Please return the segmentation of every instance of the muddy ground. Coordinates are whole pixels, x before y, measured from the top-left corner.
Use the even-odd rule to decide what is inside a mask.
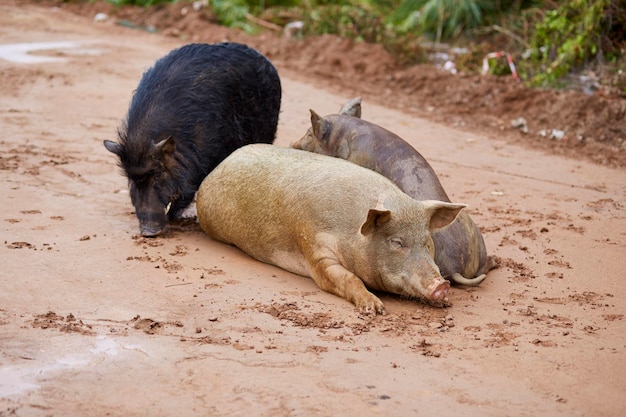
[[[537,148],[507,135],[498,138],[490,126],[462,123],[473,115],[456,116],[452,110],[404,107],[412,96],[394,97],[371,81],[354,88],[337,83],[320,46],[318,76],[308,75],[283,57],[269,53],[279,70],[285,91],[276,144],[284,147],[301,136],[307,128],[309,107],[323,114],[334,113],[348,97],[363,95],[363,117],[390,129],[412,142],[431,162],[453,200],[469,204],[469,212],[482,229],[489,251],[502,262],[479,288],[452,288],[448,308],[438,308],[380,293],[389,314],[375,317],[361,316],[348,302],[319,290],[312,281],[253,260],[236,249],[209,240],[192,220],[172,225],[163,236],[151,240],[140,237],[124,179],[101,141],[114,136],[142,72],[167,51],[189,40],[122,27],[112,20],[94,24],[92,17],[43,4],[4,2],[0,7],[0,43],[77,42],[27,54],[25,58],[54,57],[55,62],[23,63],[14,49],[12,60],[0,59],[0,180],[4,201],[0,223],[0,416],[86,416],[195,415],[322,416],[329,415],[622,416],[626,411],[626,300],[621,278],[626,267],[626,173],[619,167],[619,149],[597,163],[587,154],[556,155],[562,145]],[[205,22],[206,30],[220,40],[239,36]],[[426,79],[439,77],[435,68],[424,68]],[[598,126],[607,124],[598,111]]]

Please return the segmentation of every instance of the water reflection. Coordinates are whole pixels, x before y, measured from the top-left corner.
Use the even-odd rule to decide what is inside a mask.
[[[81,48],[86,44],[91,43],[91,41],[58,41],[56,42],[37,42],[10,44],[0,45],[0,59],[18,63],[32,63],[65,62],[69,59],[65,57],[37,55],[32,55],[33,52],[49,50],[64,50],[63,54],[84,55],[98,55],[102,53],[100,49],[86,48]]]

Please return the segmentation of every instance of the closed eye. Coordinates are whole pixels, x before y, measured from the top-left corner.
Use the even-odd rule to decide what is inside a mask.
[[[392,248],[397,249],[401,249],[402,247],[402,240],[399,238],[395,237],[391,237],[390,239],[389,237],[389,242]]]

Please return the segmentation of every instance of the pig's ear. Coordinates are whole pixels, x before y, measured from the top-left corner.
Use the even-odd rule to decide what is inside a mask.
[[[426,200],[421,202],[423,209],[424,209],[426,218],[429,219],[429,230],[432,232],[446,227],[452,223],[463,208],[468,206],[464,204],[449,203],[435,200]]]
[[[354,117],[361,118],[361,97],[357,97],[350,100],[344,104],[341,108],[339,112],[340,115],[345,115]]]
[[[311,122],[313,134],[319,141],[323,141],[327,135],[329,129],[328,122],[322,117],[317,114],[314,110],[310,110],[311,116]]]
[[[368,211],[367,218],[361,227],[361,233],[364,235],[368,235],[374,232],[376,228],[388,222],[391,218],[391,211],[386,209],[380,208],[373,208]]]
[[[122,155],[122,147],[119,143],[111,141],[112,140],[104,140],[103,143],[105,148],[110,152],[118,156]]]
[[[175,151],[175,142],[172,136],[167,137],[169,138],[163,140],[159,142],[154,145],[154,155],[156,159],[160,160],[164,160],[173,155]]]

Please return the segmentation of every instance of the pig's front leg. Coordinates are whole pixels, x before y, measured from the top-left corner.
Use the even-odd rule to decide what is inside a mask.
[[[385,314],[385,309],[381,300],[369,291],[366,288],[363,282],[360,278],[340,264],[335,254],[328,249],[317,249],[316,254],[309,258],[311,268],[311,274],[313,279],[319,287],[323,290],[339,296],[351,302],[364,314]]]
[[[313,278],[320,287],[326,291],[330,292],[350,301],[364,314],[385,314],[385,309],[382,301],[368,290],[361,279],[341,265],[330,259],[325,259],[320,262],[321,266],[319,273],[316,272]]]

